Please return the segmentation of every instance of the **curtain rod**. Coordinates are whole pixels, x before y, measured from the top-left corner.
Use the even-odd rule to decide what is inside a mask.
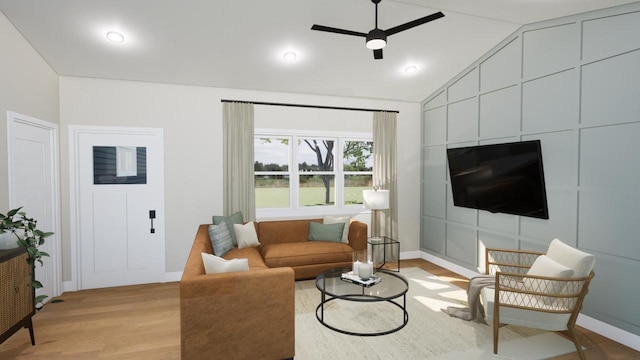
[[[338,107],[330,106],[313,105],[303,104],[278,103],[268,102],[258,102],[250,101],[236,100],[222,99],[221,102],[233,102],[250,103],[256,105],[279,106],[291,107],[312,108],[324,109],[339,110],[359,111],[378,112],[382,112],[399,113],[399,111],[397,110],[370,109],[366,108]]]

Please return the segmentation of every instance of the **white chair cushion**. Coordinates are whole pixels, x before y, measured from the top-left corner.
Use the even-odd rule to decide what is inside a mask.
[[[536,328],[544,330],[557,331],[567,330],[567,324],[571,314],[557,314],[500,306],[499,322],[502,324],[508,324],[520,326]],[[494,311],[494,302],[495,292],[493,288],[484,287],[480,292],[481,301],[485,311],[485,320],[489,325],[493,321]],[[531,297],[531,301],[537,303],[539,299],[525,293],[524,297]]]
[[[574,274],[574,270],[556,262],[545,255],[541,255],[534,262],[527,273],[527,275],[541,276],[559,278],[569,278]],[[524,286],[527,291],[545,292],[558,295],[565,287],[566,283],[555,281],[550,281],[525,278],[524,281]],[[543,297],[545,304],[550,304],[555,301],[555,297]]]
[[[574,270],[573,277],[584,277],[588,276],[594,266],[595,260],[595,256],[581,251],[566,244],[557,239],[554,239],[549,246],[546,256],[558,263]]]

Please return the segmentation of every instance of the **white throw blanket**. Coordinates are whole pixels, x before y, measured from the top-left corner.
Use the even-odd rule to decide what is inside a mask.
[[[495,283],[495,277],[491,275],[479,275],[470,279],[467,291],[468,301],[469,308],[462,308],[453,306],[449,306],[445,309],[440,309],[444,312],[451,316],[463,319],[468,321],[473,320],[477,322],[486,324],[484,317],[485,317],[484,310],[480,301],[480,292],[485,287],[493,287]]]

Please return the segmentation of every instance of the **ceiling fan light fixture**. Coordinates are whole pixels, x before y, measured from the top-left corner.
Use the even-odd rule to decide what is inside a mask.
[[[387,37],[384,31],[377,28],[372,30],[367,34],[366,41],[366,48],[373,50],[383,49],[386,45],[386,39]]]

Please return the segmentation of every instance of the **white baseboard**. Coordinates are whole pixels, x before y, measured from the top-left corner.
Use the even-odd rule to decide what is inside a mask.
[[[447,269],[454,272],[467,278],[471,278],[475,276],[479,275],[479,273],[468,269],[448,261],[438,257],[425,252],[421,252],[421,258],[425,260]]]
[[[640,336],[631,333],[585,315],[581,313],[578,317],[576,324],[599,334],[635,350],[640,351]]]
[[[401,252],[400,255],[400,260],[414,259],[418,259],[421,258],[421,251],[412,251],[408,252]]]
[[[63,292],[70,292],[77,291],[77,288],[75,282],[71,281],[63,281]]]
[[[183,271],[180,271],[176,272],[166,272],[164,282],[176,282],[180,281],[181,277],[182,277]]]
[[[628,332],[596,319],[592,318],[581,313],[578,318],[576,324],[582,327],[599,334],[619,343],[634,349],[640,352],[640,336]],[[421,252],[421,258],[449,270],[466,277],[469,278],[480,274],[465,268],[433,255],[425,252]]]

